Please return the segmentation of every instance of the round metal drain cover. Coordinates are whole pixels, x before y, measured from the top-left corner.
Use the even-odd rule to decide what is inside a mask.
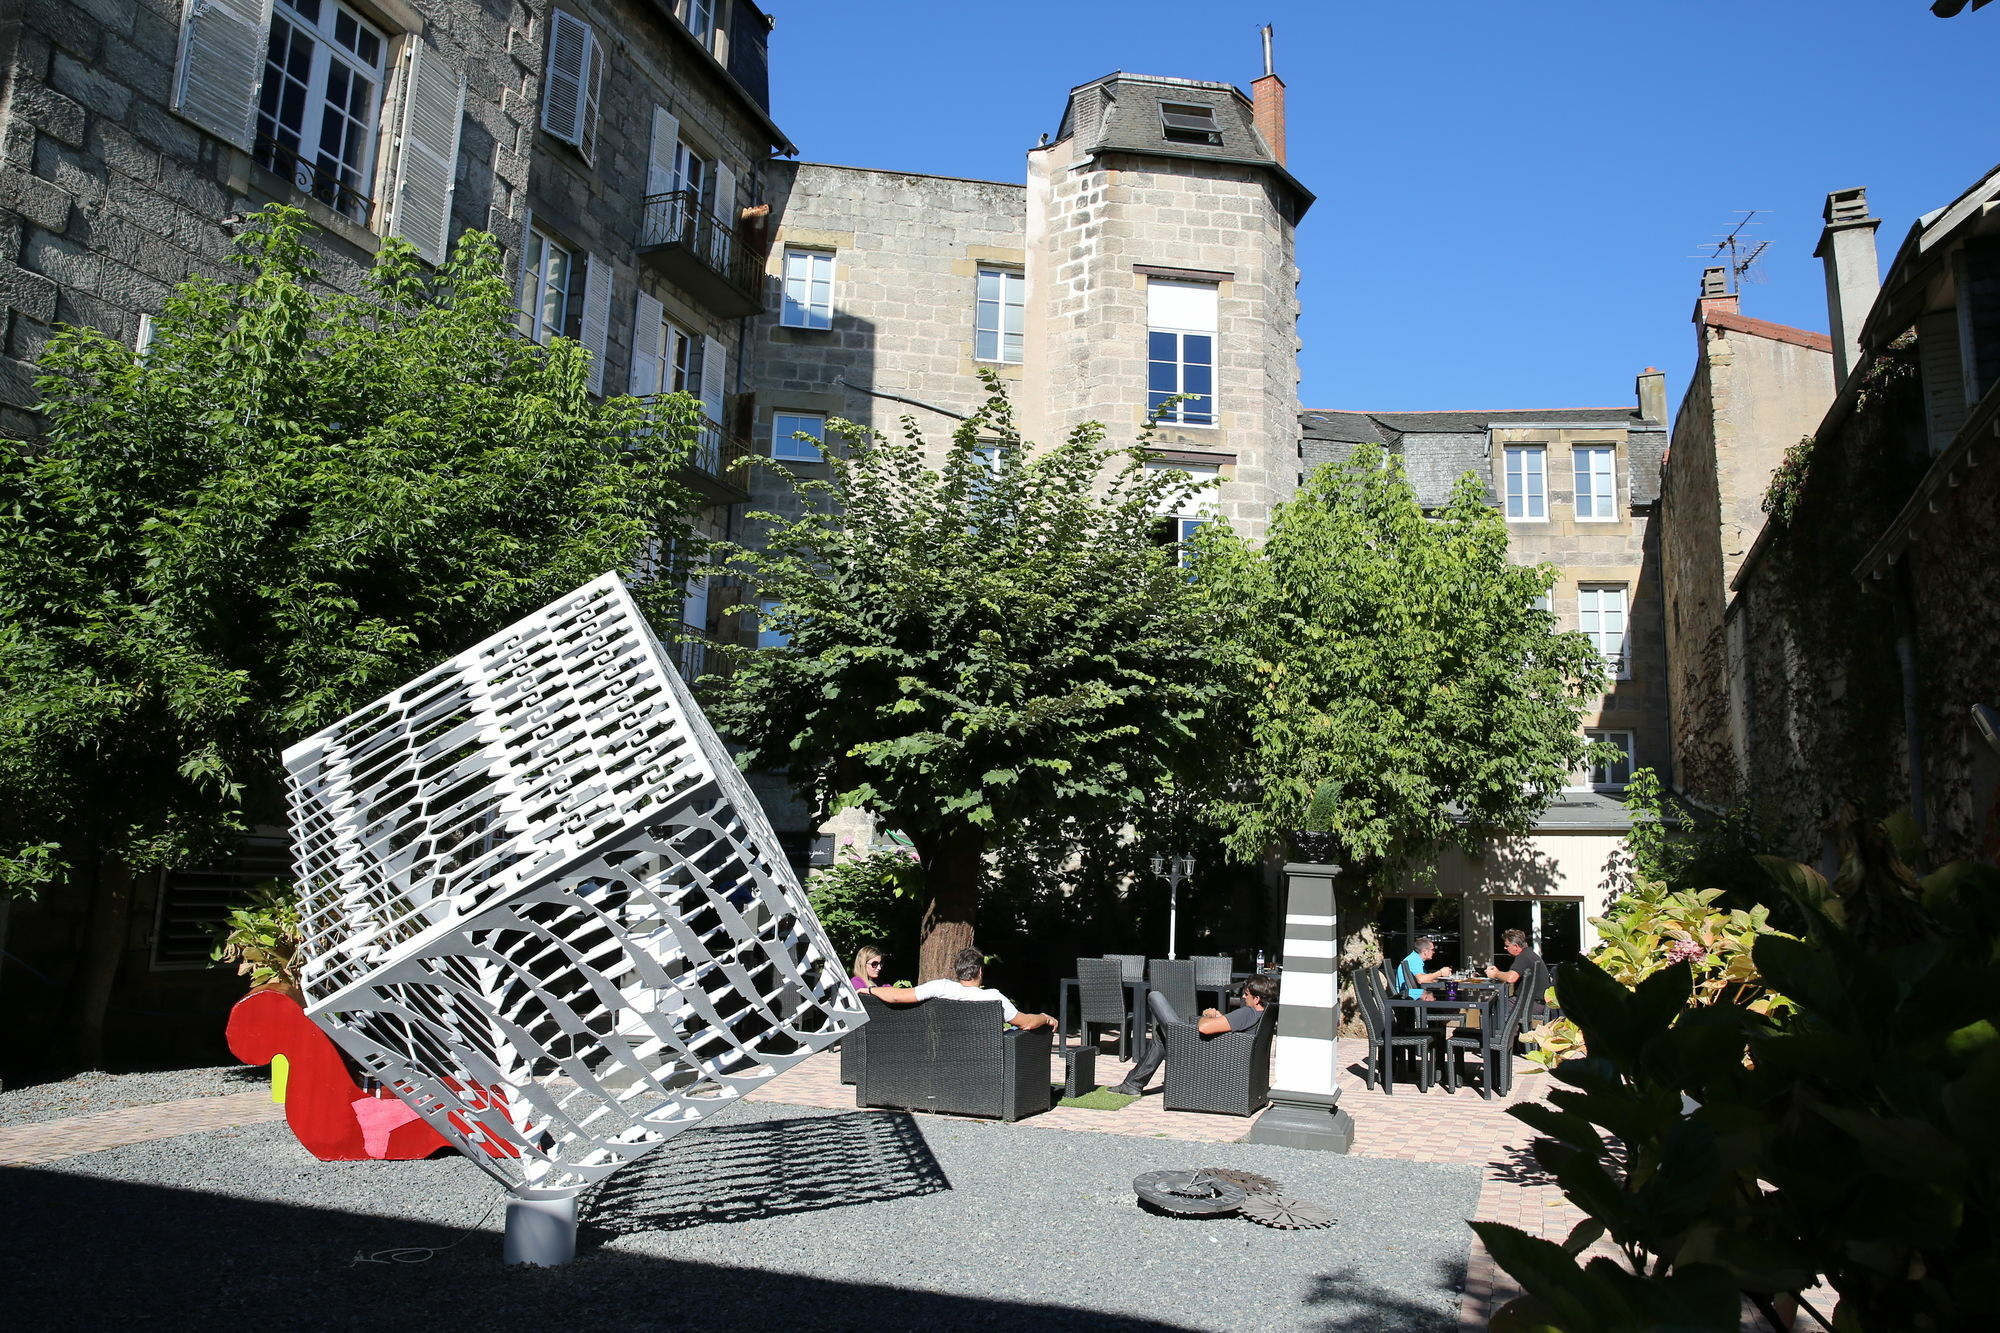
[[[1156,1210],[1178,1216],[1192,1217],[1225,1215],[1242,1207],[1247,1197],[1246,1191],[1234,1184],[1213,1178],[1201,1171],[1158,1170],[1142,1174],[1134,1179],[1133,1187],[1141,1202]]]
[[[1247,1220],[1278,1229],[1316,1229],[1335,1225],[1336,1218],[1324,1208],[1276,1193],[1258,1195],[1248,1198],[1240,1209]]]
[[[1202,1168],[1200,1173],[1210,1178],[1233,1184],[1252,1195],[1277,1193],[1279,1189],[1278,1183],[1268,1177],[1255,1173],[1229,1168]]]

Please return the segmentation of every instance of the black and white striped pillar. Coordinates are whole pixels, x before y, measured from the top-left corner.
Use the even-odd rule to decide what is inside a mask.
[[[1334,887],[1338,866],[1291,862],[1286,865],[1285,927],[1270,1107],[1260,1117],[1244,1141],[1343,1152],[1351,1151],[1354,1129],[1351,1115],[1339,1108],[1337,1036],[1339,1018],[1337,938]]]

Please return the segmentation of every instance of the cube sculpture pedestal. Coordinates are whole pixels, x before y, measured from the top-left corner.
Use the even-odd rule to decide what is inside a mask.
[[[307,1011],[358,1064],[510,1190],[508,1261],[560,1263],[574,1250],[574,1195],[861,1025],[860,1006],[760,807],[616,576],[607,574],[287,751],[305,946],[302,982]]]

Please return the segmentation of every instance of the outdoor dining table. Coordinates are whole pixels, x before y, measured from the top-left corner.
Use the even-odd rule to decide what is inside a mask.
[[[1457,982],[1460,998],[1448,999],[1443,997],[1444,981],[1427,983],[1424,999],[1392,994],[1388,1000],[1392,1015],[1396,1008],[1410,1009],[1420,1026],[1435,1021],[1434,1014],[1441,1018],[1472,1011],[1480,1015],[1480,1034],[1482,1069],[1494,1070],[1493,1034],[1498,1028],[1501,1008],[1499,1000],[1506,992],[1502,983],[1460,981]],[[1491,1077],[1482,1077],[1480,1085],[1481,1098],[1490,1099],[1493,1094]]]

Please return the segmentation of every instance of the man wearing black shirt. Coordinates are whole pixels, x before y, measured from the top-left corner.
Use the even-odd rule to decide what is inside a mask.
[[[1203,1011],[1195,1024],[1204,1037],[1252,1029],[1262,1020],[1266,1006],[1277,1001],[1278,984],[1275,978],[1260,974],[1245,980],[1241,989],[1242,1006],[1226,1015],[1213,1008]],[[1110,1091],[1125,1095],[1141,1095],[1146,1083],[1167,1057],[1163,1026],[1180,1022],[1177,1012],[1160,991],[1149,991],[1149,1006],[1156,1021],[1155,1029],[1132,1072]]]
[[[1509,929],[1502,934],[1503,949],[1510,955],[1510,968],[1504,971],[1490,964],[1485,970],[1487,977],[1517,987],[1533,977],[1542,961],[1534,950],[1528,947],[1528,938],[1524,931]],[[1541,1004],[1541,996],[1532,999],[1538,1009]]]

